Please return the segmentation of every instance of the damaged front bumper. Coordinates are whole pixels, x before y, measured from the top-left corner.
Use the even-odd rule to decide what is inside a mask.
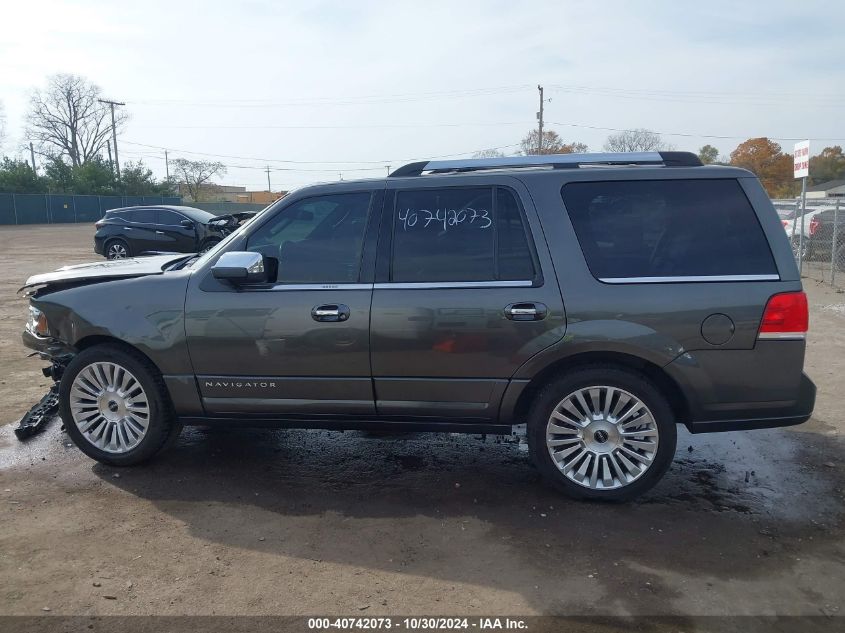
[[[34,350],[32,355],[36,355],[45,360],[49,361],[51,365],[42,369],[44,375],[51,378],[55,381],[48,393],[22,417],[18,426],[14,431],[19,440],[23,440],[42,431],[50,421],[58,413],[59,403],[58,389],[62,375],[67,364],[76,352],[66,344],[52,337],[42,337],[27,329],[22,334],[24,346]]]
[[[34,354],[55,364],[66,365],[75,354],[76,352],[71,346],[55,338],[47,336],[40,336],[27,329],[25,329],[22,335],[23,344],[28,348],[34,350]],[[53,374],[47,374],[45,370],[45,375],[49,376]]]

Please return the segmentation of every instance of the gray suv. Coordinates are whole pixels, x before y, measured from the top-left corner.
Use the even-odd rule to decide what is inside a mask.
[[[310,186],[283,198],[202,256],[168,255],[68,267],[27,280],[31,311],[23,342],[52,363],[44,372],[60,382],[60,411],[71,439],[88,456],[110,465],[134,465],[153,456],[186,425],[271,426],[334,429],[382,429],[510,434],[515,425],[526,424],[527,442],[537,467],[553,486],[575,498],[629,500],[654,485],[669,467],[675,450],[677,423],[694,433],[785,426],[807,421],[814,407],[815,387],[802,370],[808,321],[807,302],[782,224],[758,180],[746,170],[704,165],[684,151],[654,153],[561,155],[413,163],[381,179]]]

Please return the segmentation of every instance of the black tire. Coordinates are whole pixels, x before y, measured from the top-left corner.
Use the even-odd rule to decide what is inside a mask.
[[[203,242],[200,248],[200,253],[204,253],[212,248],[223,240],[216,238],[209,238]]]
[[[545,479],[556,489],[573,498],[606,501],[627,501],[639,496],[655,485],[667,471],[674,457],[677,438],[676,422],[671,407],[663,394],[644,376],[634,371],[616,366],[594,365],[580,368],[556,378],[543,387],[535,397],[530,410],[527,427],[527,438],[532,459]],[[571,480],[561,471],[546,445],[547,424],[553,411],[566,397],[580,389],[600,385],[623,390],[636,397],[650,410],[658,431],[657,450],[651,463],[638,478],[617,488],[597,489],[582,485]]]
[[[104,245],[104,253],[106,258],[110,260],[124,259],[132,256],[132,252],[128,242],[127,242],[121,238],[111,238]],[[114,253],[111,251],[116,251],[118,248],[122,248],[125,255],[122,257],[118,257],[116,252]]]
[[[67,433],[76,446],[89,457],[109,466],[129,466],[139,464],[151,458],[166,446],[174,442],[181,428],[175,418],[172,405],[160,374],[154,365],[140,353],[117,345],[103,344],[86,349],[74,357],[63,373],[59,390],[59,409]],[[122,453],[115,453],[102,450],[90,442],[77,426],[72,414],[70,401],[73,382],[86,367],[97,362],[112,363],[128,370],[140,384],[144,391],[149,409],[149,415],[146,432],[136,446]]]

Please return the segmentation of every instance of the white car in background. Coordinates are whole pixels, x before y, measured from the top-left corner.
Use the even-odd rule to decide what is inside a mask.
[[[804,215],[803,230],[803,243],[800,238],[802,233],[802,221],[800,213],[800,204],[790,203],[775,203],[774,205],[792,246],[796,259],[798,259],[799,249],[799,244],[802,244],[802,260],[812,256],[811,239],[819,223],[812,221],[819,213],[835,208],[829,205],[819,206],[808,206]],[[796,221],[796,211],[799,212]]]

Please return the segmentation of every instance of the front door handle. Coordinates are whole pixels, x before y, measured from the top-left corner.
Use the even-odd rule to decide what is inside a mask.
[[[504,308],[504,313],[507,319],[518,321],[535,321],[544,319],[546,317],[548,310],[544,304],[532,302],[520,302],[510,304]]]
[[[156,230],[155,233],[160,235],[164,235],[165,234],[164,231]]]
[[[340,322],[348,320],[350,313],[349,307],[343,304],[326,304],[317,306],[311,309],[311,315],[314,320],[320,322]]]

